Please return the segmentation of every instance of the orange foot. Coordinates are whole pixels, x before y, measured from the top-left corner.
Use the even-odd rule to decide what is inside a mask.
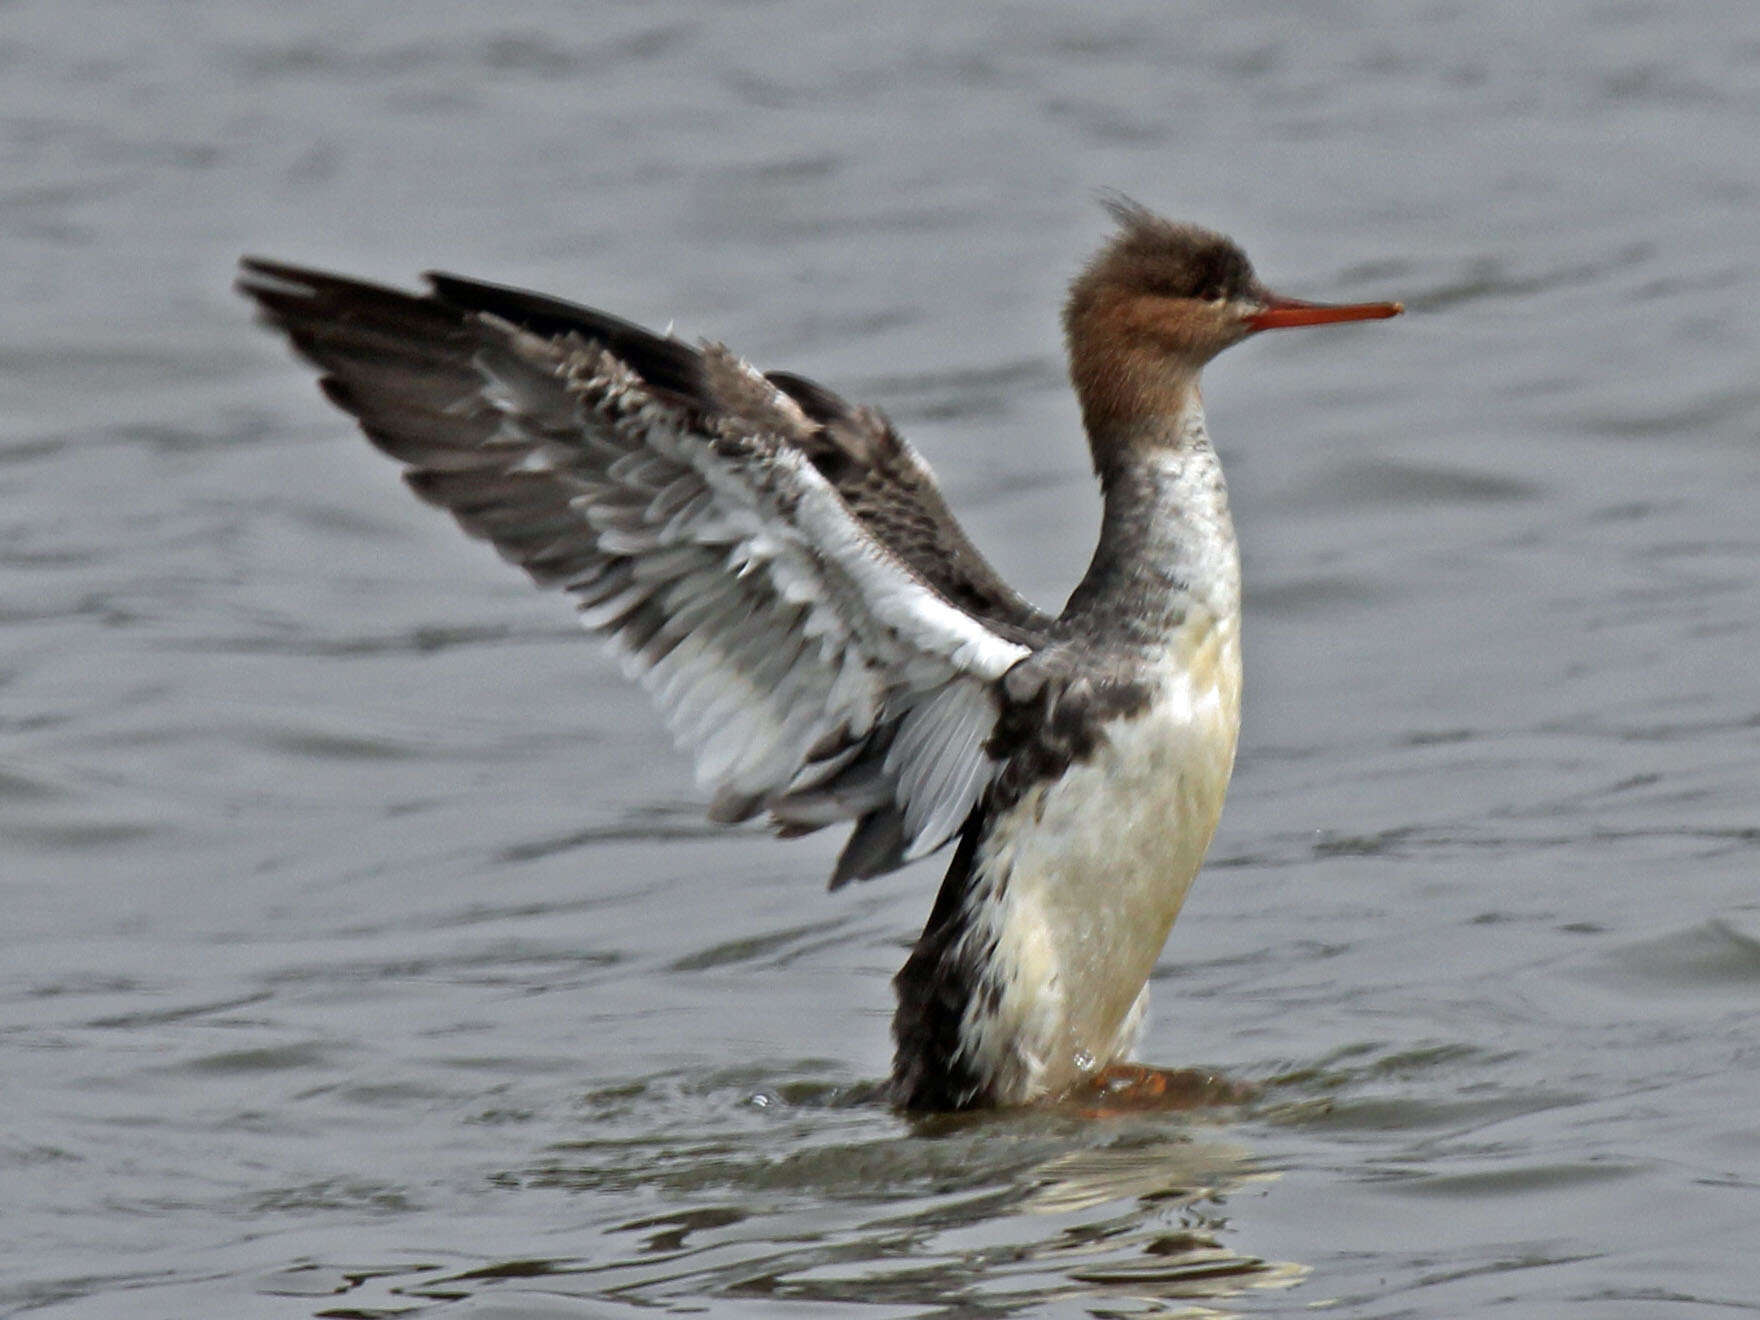
[[[1255,1096],[1259,1088],[1199,1070],[1167,1070],[1141,1064],[1127,1063],[1109,1065],[1065,1097],[1081,1106],[1084,1113],[1097,1117],[1138,1112],[1179,1111],[1244,1103]]]

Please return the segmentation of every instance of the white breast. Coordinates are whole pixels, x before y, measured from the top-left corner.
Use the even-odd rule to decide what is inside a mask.
[[[1231,623],[1182,629],[1159,672],[1148,709],[1106,725],[1095,755],[1030,791],[995,821],[975,862],[983,910],[974,913],[973,937],[994,944],[999,999],[970,1006],[963,1024],[967,1045],[985,1073],[998,1079],[1002,1103],[1014,1103],[1061,1091],[1132,1049],[1146,998],[1145,984],[1212,838],[1232,768],[1238,728],[1240,673],[1238,633]]]

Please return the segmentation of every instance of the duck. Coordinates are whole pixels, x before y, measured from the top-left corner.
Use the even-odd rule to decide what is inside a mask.
[[[244,257],[237,287],[320,375],[321,391],[402,469],[405,483],[543,586],[571,595],[585,627],[608,641],[694,759],[713,822],[764,820],[784,837],[848,827],[829,887],[873,879],[945,850],[949,861],[927,921],[897,976],[889,1100],[907,1112],[1030,1105],[1147,1072],[1131,1061],[1146,1020],[1149,979],[1211,843],[1234,766],[1241,710],[1241,573],[1223,470],[1207,430],[1199,373],[1221,351],[1263,331],[1391,318],[1398,302],[1312,303],[1271,293],[1231,239],[1116,196],[1107,202],[1116,229],[1074,278],[1062,313],[1069,368],[1104,509],[1087,571],[1059,612],[1044,611],[1006,584],[955,520],[928,464],[884,414],[791,371],[761,370],[718,342],[688,343],[588,306],[452,274],[428,273],[421,294],[265,258]]]

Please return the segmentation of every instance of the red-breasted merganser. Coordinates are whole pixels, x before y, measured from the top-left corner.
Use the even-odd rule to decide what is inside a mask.
[[[1042,612],[1006,585],[954,522],[928,466],[882,415],[791,373],[759,371],[718,343],[694,347],[591,308],[438,273],[421,296],[265,260],[245,259],[239,287],[323,374],[322,387],[405,472],[407,484],[546,586],[564,588],[652,694],[712,795],[710,818],[731,823],[763,813],[786,836],[853,821],[830,884],[880,875],[953,842],[952,859],[926,927],[898,977],[892,1099],[911,1110],[1013,1105],[1067,1093],[1130,1055],[1144,1016],[1147,980],[1211,840],[1235,758],[1241,681],[1239,561],[1222,472],[1204,426],[1198,373],[1213,355],[1258,331],[1396,316],[1398,303],[1312,304],[1270,294],[1232,241],[1121,200],[1108,204],[1120,228],[1075,280],[1063,315],[1071,369],[1105,506],[1093,563],[1060,614]]]

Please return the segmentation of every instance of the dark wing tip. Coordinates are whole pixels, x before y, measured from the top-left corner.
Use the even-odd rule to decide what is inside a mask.
[[[468,313],[488,313],[544,338],[559,338],[572,334],[602,346],[635,371],[649,386],[702,407],[713,407],[705,388],[701,355],[693,346],[669,336],[658,335],[633,322],[595,308],[519,288],[471,279],[439,271],[428,271],[423,276],[440,304]]]
[[[305,282],[303,278],[317,273],[306,268],[251,254],[244,254],[239,259],[239,267],[244,274],[240,277],[242,282],[253,276],[265,276],[278,281],[296,284]]]
[[[244,255],[238,261],[239,270],[233,284],[234,291],[250,299],[257,307],[260,319],[273,326],[279,326],[283,319],[276,310],[287,300],[306,301],[312,296],[312,283],[306,276],[314,274],[299,267],[252,255]]]
[[[295,294],[313,298],[325,295],[352,294],[368,294],[410,299],[411,295],[384,286],[348,278],[312,268],[246,254],[239,259],[240,274],[233,286],[240,292],[261,302],[264,294]]]

